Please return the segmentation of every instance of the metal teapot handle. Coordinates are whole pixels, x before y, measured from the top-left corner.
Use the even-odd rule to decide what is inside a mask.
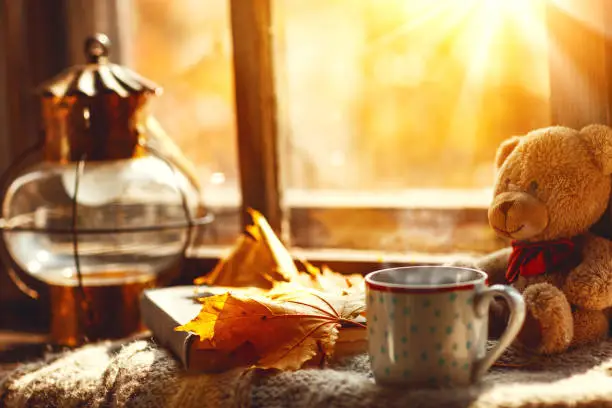
[[[39,292],[32,288],[22,280],[13,267],[7,267],[7,273],[10,278],[20,291],[29,297],[36,300],[40,298]]]
[[[36,152],[42,149],[44,145],[44,136],[41,134],[39,141],[22,152],[17,157],[5,171],[0,178],[0,188],[2,189],[0,199],[4,198],[9,187],[9,183],[28,158]],[[34,289],[22,279],[18,271],[14,266],[9,254],[7,254],[7,247],[4,238],[4,234],[0,234],[0,243],[2,246],[0,253],[8,275],[12,282],[16,285],[19,290],[29,297],[35,299],[40,299],[39,291]],[[0,230],[10,230],[5,219],[0,219]]]
[[[23,279],[21,277],[18,269],[15,265],[11,257],[7,252],[7,248],[3,231],[10,230],[5,219],[0,219],[0,257],[5,268],[7,274],[11,280],[20,291],[32,299],[39,299],[40,297],[39,291],[35,289]]]

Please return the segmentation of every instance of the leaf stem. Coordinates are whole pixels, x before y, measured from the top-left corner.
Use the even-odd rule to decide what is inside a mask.
[[[339,317],[340,315],[334,307],[326,300],[322,297],[315,293],[312,293],[313,296],[316,297],[326,304],[331,310],[335,316]]]

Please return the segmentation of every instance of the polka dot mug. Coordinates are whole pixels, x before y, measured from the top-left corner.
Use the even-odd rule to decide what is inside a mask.
[[[515,338],[522,326],[525,316],[525,306],[522,296],[510,286],[499,285],[487,286],[487,276],[485,272],[459,267],[425,266],[386,269],[373,272],[366,276],[367,318],[370,362],[376,382],[383,385],[425,387],[452,386],[463,386],[477,382]],[[494,297],[501,297],[508,303],[511,311],[508,327],[494,348],[487,352],[486,347],[488,331],[488,308]]]

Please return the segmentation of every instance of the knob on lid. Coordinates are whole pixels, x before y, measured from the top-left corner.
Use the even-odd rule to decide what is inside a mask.
[[[134,94],[151,93],[158,93],[162,90],[158,85],[125,67],[109,62],[108,57],[110,53],[111,45],[110,41],[106,35],[99,33],[86,39],[84,48],[87,61],[87,64],[74,66],[64,71],[49,81],[42,84],[39,90],[43,97],[53,97],[62,98],[68,96],[79,96],[92,97],[99,95],[118,94],[122,99]]]

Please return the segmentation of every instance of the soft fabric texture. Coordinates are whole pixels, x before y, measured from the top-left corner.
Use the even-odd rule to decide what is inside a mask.
[[[514,249],[500,251],[475,262],[456,262],[486,271],[492,283],[510,283],[523,294],[526,304],[527,317],[516,342],[538,353],[545,354],[561,353],[569,348],[600,341],[608,336],[609,326],[606,309],[612,307],[612,241],[594,234],[590,230],[602,218],[609,203],[612,183],[612,129],[602,125],[591,125],[579,130],[558,126],[535,130],[526,135],[509,139],[499,147],[496,158],[497,173],[493,199],[489,209],[489,223],[498,234],[515,242]],[[491,332],[499,334],[509,314],[500,303],[492,307]]]
[[[552,357],[539,356],[526,358],[511,351],[502,358],[505,363],[528,364],[522,368],[493,368],[479,385],[461,389],[425,390],[385,389],[373,383],[366,355],[357,355],[327,369],[307,369],[294,372],[270,372],[237,369],[216,375],[191,375],[184,373],[175,359],[164,349],[147,340],[138,340],[124,345],[105,343],[87,346],[64,354],[49,356],[46,360],[26,364],[0,379],[0,405],[8,408],[35,407],[148,407],[293,407],[357,408],[366,407],[483,407],[612,407],[612,342],[605,342]]]

